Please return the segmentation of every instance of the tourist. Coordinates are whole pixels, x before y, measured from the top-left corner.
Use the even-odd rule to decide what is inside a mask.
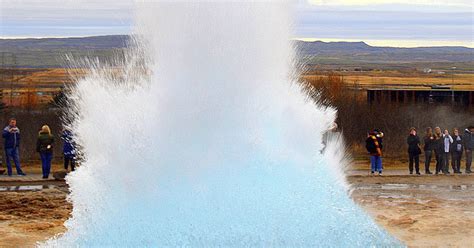
[[[461,164],[461,160],[463,151],[463,142],[462,137],[459,133],[459,130],[456,128],[454,128],[453,133],[453,143],[451,147],[452,167],[454,173],[461,174],[460,168]]]
[[[410,130],[409,136],[407,138],[408,149],[409,159],[409,173],[413,175],[413,163],[415,163],[415,170],[417,175],[420,175],[419,168],[419,155],[421,154],[420,141],[419,136],[418,138],[416,130],[413,126]]]
[[[471,168],[473,151],[474,147],[474,126],[469,126],[465,131],[464,135],[463,136],[465,150],[466,156],[466,167],[465,172],[468,173],[472,173]]]
[[[370,132],[366,140],[366,148],[370,155],[371,169],[371,173],[372,175],[377,171],[381,176],[382,174],[382,169],[383,171],[382,162],[382,154],[383,144],[382,140],[383,136],[383,132],[380,131],[376,129],[375,130]]]
[[[16,125],[16,118],[11,118],[8,125],[4,128],[3,133],[5,154],[7,167],[8,176],[12,176],[12,170],[11,159],[15,163],[16,171],[19,176],[25,176],[26,174],[22,171],[20,163],[19,149],[20,141],[20,129]]]
[[[425,174],[432,174],[430,170],[430,166],[432,155],[432,154],[434,147],[434,137],[431,126],[426,129],[426,133],[424,139],[424,144],[425,164]]]
[[[64,169],[67,171],[70,164],[71,170],[71,171],[75,171],[75,159],[76,153],[75,146],[72,135],[71,131],[64,129],[62,136],[63,144],[64,165]]]
[[[452,142],[453,144],[453,139],[450,135],[448,130],[444,130],[443,137],[443,148],[444,146],[443,153],[443,157],[442,172],[445,174],[450,174],[449,169],[449,161],[450,149]]]
[[[433,144],[434,148],[436,163],[436,169],[435,174],[437,174],[442,171],[443,161],[444,145],[442,137],[442,135],[440,127],[435,127],[434,132],[434,140]]]
[[[53,148],[54,138],[49,127],[50,126],[44,125],[39,133],[39,135],[37,141],[37,150],[40,154],[42,165],[42,167],[43,179],[47,179],[49,176],[51,168],[51,163],[53,155]]]

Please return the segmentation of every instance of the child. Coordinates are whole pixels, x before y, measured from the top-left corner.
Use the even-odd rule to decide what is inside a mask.
[[[69,163],[71,167],[71,171],[75,171],[75,158],[76,160],[75,154],[76,156],[75,145],[73,139],[72,134],[70,131],[65,129],[62,134],[63,144],[64,165],[65,170],[67,171],[68,169]]]

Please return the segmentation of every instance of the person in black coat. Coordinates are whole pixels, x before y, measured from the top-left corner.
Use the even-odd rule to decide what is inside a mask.
[[[39,151],[42,164],[42,167],[43,179],[47,179],[49,176],[51,169],[51,164],[53,156],[53,149],[54,137],[51,133],[51,131],[48,125],[44,125],[39,133],[37,141],[37,151],[38,153]]]
[[[460,168],[461,166],[461,160],[464,148],[464,142],[461,135],[460,136],[459,131],[456,127],[453,131],[453,143],[451,146],[452,166],[454,173],[461,174]]]
[[[432,174],[430,170],[430,165],[433,152],[434,148],[434,140],[435,140],[433,132],[431,127],[429,127],[426,129],[426,133],[424,139],[424,145],[425,163],[425,174]]]
[[[474,148],[474,126],[469,126],[465,131],[463,136],[465,152],[466,156],[466,167],[465,171],[467,174],[472,173],[471,168],[473,154]]]
[[[433,146],[435,154],[436,162],[436,169],[435,174],[437,174],[442,171],[443,164],[444,144],[443,134],[442,133],[440,127],[435,127],[434,137]]]
[[[418,138],[416,130],[413,126],[410,130],[410,134],[407,138],[408,149],[409,159],[409,170],[410,174],[413,174],[413,163],[415,163],[415,168],[417,176],[418,175],[420,175],[419,168],[419,155],[421,154],[420,141],[419,136]]]

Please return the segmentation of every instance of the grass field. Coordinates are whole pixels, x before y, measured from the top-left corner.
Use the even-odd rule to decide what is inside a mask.
[[[413,72],[411,73],[404,73],[397,71],[371,71],[369,72],[337,72],[347,85],[363,88],[378,87],[398,87],[402,86],[413,87],[418,87],[436,85],[451,85],[453,89],[469,89],[474,90],[474,74],[465,73],[461,74],[451,74],[437,75]],[[327,77],[328,73],[317,73],[303,75],[303,79],[312,79],[320,77]]]
[[[456,73],[450,74],[449,71],[444,74],[432,73],[425,73],[415,70],[373,70],[371,71],[339,71],[335,72],[327,71],[313,71],[307,74],[302,75],[302,79],[313,79],[321,77],[327,77],[330,73],[339,75],[347,86],[359,89],[364,89],[374,87],[424,87],[434,85],[450,85],[453,89],[474,90],[474,74],[468,73]],[[86,72],[82,69],[48,68],[39,69],[25,68],[19,68],[15,69],[4,69],[0,70],[0,88],[5,96],[10,96],[10,91],[12,87],[16,95],[24,95],[23,92],[33,90],[49,95],[53,95],[61,90],[64,85],[68,85],[74,81],[71,75],[79,76],[83,76]]]

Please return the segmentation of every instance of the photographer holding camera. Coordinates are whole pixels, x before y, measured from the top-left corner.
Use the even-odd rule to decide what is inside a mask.
[[[5,151],[8,176],[12,176],[12,167],[10,159],[13,159],[14,164],[15,163],[17,174],[21,176],[27,175],[21,170],[19,154],[20,135],[20,131],[16,124],[16,119],[12,117],[9,121],[9,125],[4,128],[2,135],[5,141],[4,146]]]
[[[371,168],[371,173],[373,176],[376,171],[381,175],[382,175],[383,166],[382,165],[382,154],[383,144],[382,140],[384,135],[380,130],[376,129],[374,129],[374,130],[368,133],[366,141],[366,148],[370,156]]]

